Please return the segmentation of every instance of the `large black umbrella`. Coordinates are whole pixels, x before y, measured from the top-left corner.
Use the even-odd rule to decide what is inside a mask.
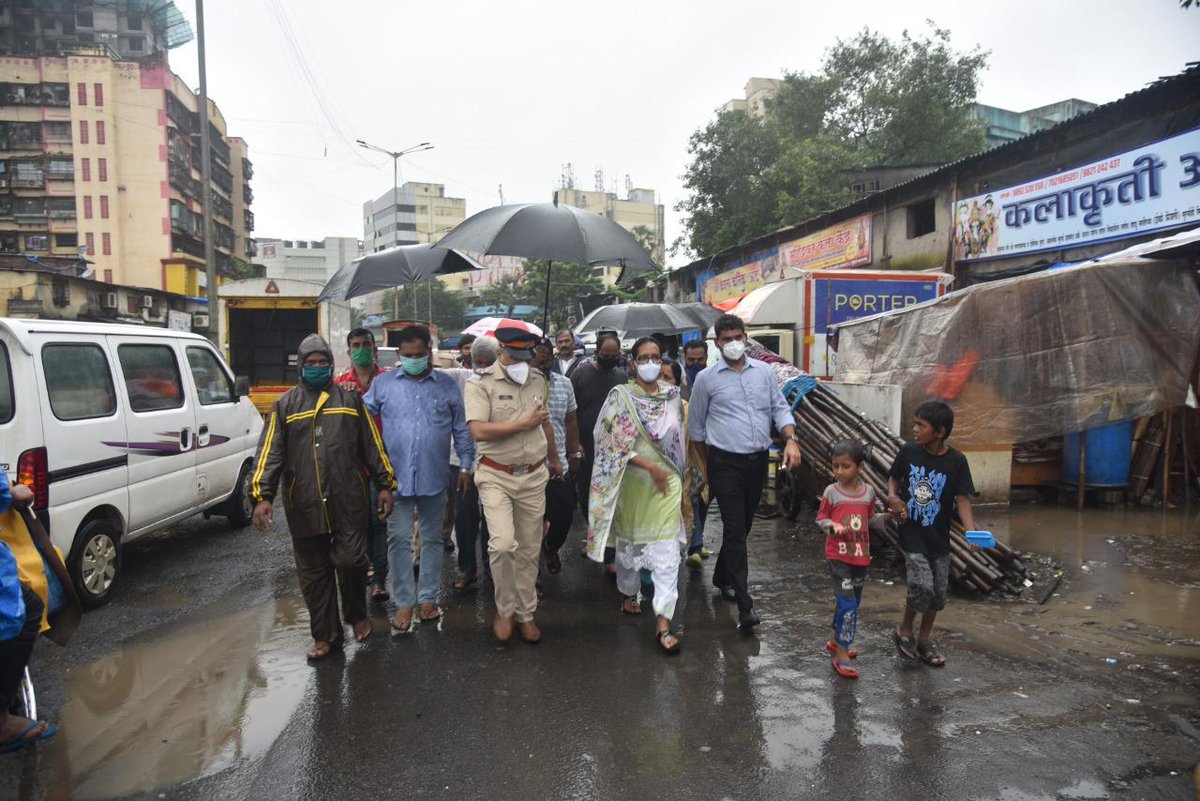
[[[721,315],[720,311],[701,303],[672,304],[666,303],[633,303],[605,306],[593,310],[576,328],[575,333],[585,333],[606,329],[623,332],[626,337],[635,337],[658,333],[670,335],[701,329],[707,329]]]
[[[329,279],[317,301],[336,300],[340,301],[405,284],[416,283],[433,276],[484,268],[481,264],[462,252],[428,244],[416,244],[393,247],[366,255],[345,264]]]
[[[639,274],[657,269],[657,265],[632,234],[608,218],[580,209],[555,203],[504,204],[478,213],[463,221],[436,244],[440,247],[456,248],[477,253],[587,264],[622,264],[620,280],[625,281]],[[548,268],[544,305],[543,330],[548,328],[550,272]]]

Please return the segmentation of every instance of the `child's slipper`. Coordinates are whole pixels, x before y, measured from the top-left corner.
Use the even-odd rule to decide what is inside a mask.
[[[857,679],[860,675],[859,671],[848,662],[835,659],[830,662],[835,673],[844,678],[851,679]]]
[[[832,654],[837,652],[837,644],[831,640],[826,642],[825,649]],[[849,648],[847,652],[849,658],[853,660],[857,658],[858,654],[858,650],[854,648]]]
[[[908,660],[915,661],[917,658],[915,638],[911,636],[902,637],[897,630],[893,630],[893,640],[900,656]]]

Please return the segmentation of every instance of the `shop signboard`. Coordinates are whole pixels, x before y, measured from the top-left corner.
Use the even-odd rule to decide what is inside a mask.
[[[871,215],[867,214],[829,227],[781,246],[780,250],[785,256],[785,264],[790,270],[805,271],[822,269],[862,267],[871,263]]]
[[[774,247],[755,256],[754,260],[716,275],[706,281],[703,286],[703,302],[712,305],[737,298],[752,290],[780,279],[781,275],[779,251]]]
[[[955,259],[962,262],[1087,246],[1200,222],[1200,127],[1126,152],[1023,183],[959,200],[955,205],[953,221]]]

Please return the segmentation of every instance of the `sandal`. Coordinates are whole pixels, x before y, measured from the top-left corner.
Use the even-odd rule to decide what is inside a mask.
[[[405,635],[411,633],[413,613],[411,608],[398,610],[393,617],[389,620],[390,632],[393,637]]]
[[[421,604],[419,608],[419,617],[422,622],[430,622],[437,621],[441,616],[441,610],[436,604],[429,603],[425,604]]]
[[[382,586],[377,585],[372,588],[370,597],[373,602],[381,603],[388,600],[390,596],[388,591]]]
[[[470,572],[461,574],[453,581],[453,589],[457,591],[463,591],[473,586],[478,581],[478,574],[475,570]]]
[[[910,635],[906,637],[899,634],[898,630],[893,630],[892,638],[901,657],[910,660],[917,660],[917,649],[915,639]]]
[[[917,652],[922,662],[933,667],[943,667],[945,664],[945,658],[940,653],[936,644],[932,642],[917,645]]]
[[[620,611],[624,614],[633,616],[641,614],[641,606],[637,596],[624,596]]]
[[[830,662],[835,673],[844,678],[851,679],[857,679],[860,675],[858,670],[847,661],[835,659]]]
[[[830,653],[834,655],[837,651],[837,644],[832,640],[828,640],[825,645],[825,649]],[[859,653],[857,649],[853,648],[849,648],[847,651],[848,658],[852,660],[856,659]]]
[[[15,751],[28,745],[54,737],[58,730],[57,724],[44,721],[31,721],[16,737],[0,745],[0,754]],[[40,729],[38,733],[33,733]]]
[[[372,636],[373,632],[369,619],[365,619],[352,626],[355,638],[358,643],[365,643]],[[360,635],[359,630],[359,625],[365,625],[365,630]]]
[[[665,654],[670,655],[678,654],[680,647],[680,641],[677,635],[668,627],[663,629],[658,630],[656,634],[656,639]],[[668,637],[672,637],[676,640],[672,645],[668,646],[666,642]]]

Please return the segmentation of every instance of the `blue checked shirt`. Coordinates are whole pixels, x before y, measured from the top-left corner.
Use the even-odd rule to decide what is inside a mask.
[[[450,461],[451,438],[460,464],[473,465],[475,458],[475,446],[467,428],[463,399],[455,379],[436,370],[419,381],[396,369],[377,376],[363,399],[368,410],[381,418],[384,443],[395,473],[399,496],[433,496],[445,490],[447,465]]]
[[[573,387],[569,379],[555,372],[548,373],[549,386],[546,408],[549,414],[556,446],[562,468],[566,471],[567,465],[565,417],[567,413],[577,411],[577,404]]]

